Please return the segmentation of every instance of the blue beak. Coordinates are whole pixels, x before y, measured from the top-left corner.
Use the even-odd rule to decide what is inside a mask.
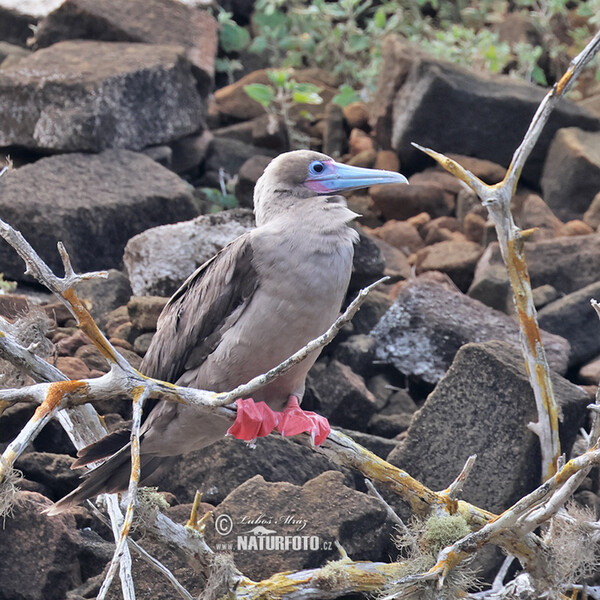
[[[319,172],[314,172],[310,168],[308,177],[303,184],[319,194],[346,191],[369,187],[375,185],[391,183],[399,183],[408,184],[408,180],[403,175],[391,171],[363,168],[342,164],[331,160],[319,162],[324,168]]]

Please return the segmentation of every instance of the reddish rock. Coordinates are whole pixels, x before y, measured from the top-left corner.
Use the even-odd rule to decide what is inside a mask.
[[[533,194],[518,195],[513,198],[511,203],[516,224],[522,229],[536,228],[537,230],[530,239],[532,241],[538,241],[555,237],[558,230],[562,227],[562,223],[540,196]]]
[[[348,160],[346,164],[359,167],[366,168],[373,168],[376,158],[376,153],[374,149],[368,149],[360,152],[353,156]]]
[[[142,331],[151,331],[156,329],[157,321],[163,309],[168,301],[168,298],[157,296],[135,296],[128,302],[127,307],[130,319],[133,326]]]
[[[447,215],[450,211],[445,200],[444,192],[440,187],[433,185],[419,185],[390,184],[370,187],[370,193],[375,204],[387,220],[392,219],[405,220],[422,212],[426,212],[432,217]]]
[[[433,226],[424,231],[425,235],[425,244],[429,246],[438,243],[446,241],[451,241],[453,238],[453,232],[446,228],[437,226]]]
[[[366,133],[363,130],[355,128],[350,132],[349,141],[350,153],[354,156],[364,151],[373,151],[374,147],[372,138]]]
[[[600,223],[600,191],[594,197],[589,207],[586,211],[583,216],[583,221],[590,226],[593,230],[597,230]]]
[[[126,306],[122,306],[112,311],[107,315],[106,320],[105,330],[109,337],[113,336],[116,329],[123,324],[130,322],[128,311]]]
[[[594,233],[594,229],[584,222],[584,221],[577,219],[566,222],[562,227],[560,227],[557,233],[558,236],[571,236],[588,235]]]
[[[58,356],[55,366],[68,378],[72,380],[78,380],[90,378],[91,371],[84,361],[73,356]]]
[[[82,345],[75,353],[75,357],[81,359],[90,369],[94,369],[105,373],[109,371],[110,367],[108,362],[96,347],[92,345]]]
[[[63,600],[68,590],[75,586],[79,577],[77,565],[79,549],[75,537],[76,525],[75,518],[68,513],[51,517],[41,512],[52,504],[50,500],[34,492],[21,492],[13,510],[12,517],[4,519],[0,532],[0,544],[4,558],[0,563],[0,597],[13,600]]]
[[[405,221],[415,226],[420,232],[423,226],[431,220],[431,216],[426,212],[422,212],[412,217],[410,217]]]
[[[213,524],[209,523],[206,534],[208,544],[213,548],[216,543],[225,544],[231,543],[237,565],[250,579],[259,580],[281,571],[306,569],[323,565],[329,559],[338,558],[335,544],[330,545],[335,539],[354,560],[386,560],[391,530],[384,506],[375,499],[346,486],[341,473],[328,471],[300,487],[287,483],[268,483],[260,476],[254,477],[233,491],[215,510],[213,523],[232,523],[227,535],[220,535]],[[259,543],[273,543],[272,536],[299,536],[315,546],[269,552],[259,550],[255,545]],[[242,548],[238,544],[248,542]]]
[[[363,102],[357,101],[359,102],[354,102],[342,108],[344,118],[351,129],[358,128],[363,130],[368,128],[369,114],[369,109]]]
[[[582,384],[587,385],[597,386],[600,381],[600,357],[599,357],[592,360],[581,367],[578,372],[577,381]]]
[[[467,240],[481,244],[485,233],[486,221],[483,217],[475,213],[467,213],[463,221],[463,230]]]
[[[450,241],[444,241],[424,248],[416,253],[416,268],[418,274],[427,271],[441,271],[448,274],[461,291],[467,290],[472,280],[476,264],[483,252],[483,248],[474,242]]]
[[[377,237],[403,252],[407,255],[417,251],[425,245],[420,235],[415,226],[405,221],[392,220],[387,221],[383,226],[371,230],[371,234]]]
[[[373,236],[372,239],[379,249],[385,262],[385,267],[384,274],[393,278],[407,279],[411,276],[412,270],[407,254],[383,240]],[[362,313],[363,307],[358,314]]]
[[[78,329],[75,333],[59,341],[56,345],[59,356],[73,356],[80,347],[90,343],[90,341],[86,334],[79,330]]]
[[[216,108],[222,117],[230,121],[245,121],[263,115],[266,111],[259,103],[249,98],[243,87],[250,84],[259,83],[265,85],[273,85],[265,70],[258,70],[248,74],[232,84],[216,90],[214,95]],[[299,105],[290,111],[293,117],[299,115],[300,111],[307,111],[314,115],[323,111],[323,107],[327,105],[337,93],[337,89],[329,85],[324,81],[325,77],[317,69],[309,69],[305,70],[295,70],[292,75],[295,80],[302,83],[310,83],[320,88],[319,94],[323,99],[323,105]]]
[[[374,168],[392,171],[399,172],[400,168],[399,160],[395,152],[388,150],[381,150],[377,152],[377,157],[375,163]]]

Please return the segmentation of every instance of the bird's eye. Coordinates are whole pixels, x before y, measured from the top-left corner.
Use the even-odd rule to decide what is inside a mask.
[[[309,166],[309,172],[312,174],[319,174],[323,172],[325,168],[325,166],[322,162],[318,161],[313,161]]]

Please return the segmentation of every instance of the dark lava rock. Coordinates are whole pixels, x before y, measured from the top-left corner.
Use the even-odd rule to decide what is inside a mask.
[[[596,312],[590,303],[591,299],[600,299],[600,282],[589,285],[546,305],[538,314],[539,324],[545,330],[563,337],[571,344],[571,351],[569,359],[569,367],[578,366],[600,354],[600,322]]]
[[[166,142],[198,130],[202,126],[203,103],[191,72],[191,67],[180,46],[174,46],[83,41],[66,41],[36,52],[8,68],[0,70],[0,99],[5,117],[0,123],[0,145],[60,151],[86,151],[95,152],[114,147],[137,149]]]
[[[217,22],[208,12],[196,9],[174,0],[128,0],[124,3],[119,0],[67,0],[37,25],[34,38],[34,47],[43,48],[64,40],[83,39],[116,42],[138,42],[152,44],[178,44],[185,48],[186,57],[195,66],[195,73],[202,85],[203,96],[207,94],[214,72],[214,61],[217,45]]]
[[[536,85],[519,82],[507,76],[488,76],[478,75],[452,64],[426,55],[395,36],[390,36],[386,42],[375,112],[377,133],[383,137],[382,144],[385,148],[391,132],[391,145],[398,152],[402,168],[411,172],[420,169],[429,162],[426,155],[410,144],[415,142],[443,153],[458,153],[489,160],[507,167],[515,150],[519,146],[532,118],[546,91]],[[539,181],[548,147],[558,129],[572,126],[594,131],[600,130],[600,120],[570,101],[561,100],[552,113],[523,171],[523,179],[534,184]]]
[[[268,483],[258,475],[233,491],[215,510],[214,523],[222,525],[231,523],[231,530],[225,535],[220,535],[210,523],[205,534],[209,545],[221,544],[225,549],[230,543],[236,565],[251,579],[260,580],[281,571],[306,569],[323,565],[327,560],[337,558],[337,550],[333,542],[337,540],[354,560],[377,560],[386,559],[392,527],[386,515],[386,510],[378,500],[345,486],[341,473],[329,471],[306,483],[301,487],[287,483]],[[259,550],[258,543],[267,548],[275,542],[277,536],[299,536],[300,547],[280,550]]]
[[[371,238],[359,229],[359,241],[354,247],[353,270],[349,288],[351,291],[360,289],[383,277],[385,267],[385,263],[382,254],[377,245]]]
[[[360,431],[366,431],[370,416],[374,413],[377,407],[376,399],[366,386],[363,378],[355,373],[347,366],[333,359],[326,365],[324,361],[316,364],[310,372],[307,384],[311,391],[313,403],[310,408],[328,418],[331,424]]]
[[[405,284],[392,306],[372,332],[377,341],[376,358],[393,366],[406,375],[412,375],[430,383],[436,383],[444,374],[453,360],[456,353],[463,344],[470,342],[480,342],[494,339],[508,341],[515,345],[515,354],[521,354],[518,325],[512,318],[489,307],[442,284],[423,278],[417,278]],[[542,331],[542,338],[550,366],[558,372],[566,373],[569,350],[568,342],[561,337]]]
[[[334,352],[334,358],[344,364],[350,367],[351,370],[364,377],[370,374],[375,353],[375,341],[371,336],[363,334],[351,336],[346,340],[337,345]]]
[[[70,469],[72,463],[74,459],[70,456],[62,454],[55,454],[47,452],[29,452],[19,457],[14,466],[23,473],[29,480],[38,482],[46,486],[52,493],[51,500],[57,500],[71,491],[80,483],[80,473]]]
[[[600,133],[585,131],[574,127],[561,129],[557,132],[548,152],[541,181],[544,200],[559,218],[564,221],[581,218],[588,209],[600,186]]]
[[[421,185],[389,184],[370,188],[370,194],[375,205],[387,220],[392,219],[405,220],[422,212],[426,212],[433,217],[448,215],[450,211],[446,202],[443,190],[439,187],[434,185]]]
[[[228,436],[207,448],[194,452],[177,460],[161,481],[161,488],[173,492],[181,503],[193,501],[196,488],[201,491],[206,502],[219,503],[237,487],[255,475],[260,475],[268,481],[278,482],[285,481],[293,484],[300,485],[323,472],[335,468],[329,460],[310,449],[285,438],[273,435],[258,439],[254,448],[241,441]]]
[[[493,341],[480,344],[468,344],[458,352],[448,372],[415,415],[404,442],[387,459],[433,489],[445,489],[461,470],[468,456],[477,453],[477,459],[460,497],[492,512],[500,512],[540,484],[540,461],[539,438],[528,429],[528,423],[538,421],[534,398],[519,349],[505,342]],[[588,398],[583,390],[554,373],[552,379],[555,396],[564,416],[561,428],[562,450],[568,455],[578,430],[585,417]]]
[[[130,239],[126,246],[123,258],[134,294],[138,296],[152,295],[169,296],[174,293],[187,277],[231,241],[254,226],[254,217],[249,209],[234,209],[213,214],[200,216],[190,221],[150,229]]]
[[[51,517],[41,512],[52,504],[50,500],[34,492],[20,492],[18,501],[14,507],[12,517],[4,520],[0,532],[0,544],[4,558],[0,563],[0,598],[8,600],[64,600],[66,592],[76,584],[79,577],[76,566],[79,548],[75,533],[76,525],[74,517],[68,513]]]
[[[144,155],[124,150],[108,150],[97,155],[67,154],[49,157],[7,173],[0,182],[0,209],[3,219],[20,231],[55,272],[62,273],[62,263],[56,249],[57,241],[63,241],[76,270],[80,272],[98,270],[120,266],[126,242],[134,235],[154,226],[193,217],[195,213],[190,186],[174,174]],[[5,277],[23,281],[23,262],[5,242],[0,242],[0,261]]]

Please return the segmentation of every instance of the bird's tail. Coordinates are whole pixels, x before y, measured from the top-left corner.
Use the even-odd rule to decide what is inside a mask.
[[[77,468],[93,462],[111,454],[114,450],[116,443],[119,449],[102,464],[82,476],[83,481],[77,488],[45,511],[49,515],[59,514],[84,501],[104,493],[115,493],[127,490],[131,471],[131,463],[130,444],[121,447],[123,441],[129,438],[129,432],[121,431],[110,435],[78,452],[79,457],[73,464],[72,468]],[[169,463],[169,457],[163,457],[152,454],[143,454],[143,448],[140,457],[141,476],[140,484],[148,484],[158,473],[159,467]],[[112,448],[112,452],[106,452]]]

